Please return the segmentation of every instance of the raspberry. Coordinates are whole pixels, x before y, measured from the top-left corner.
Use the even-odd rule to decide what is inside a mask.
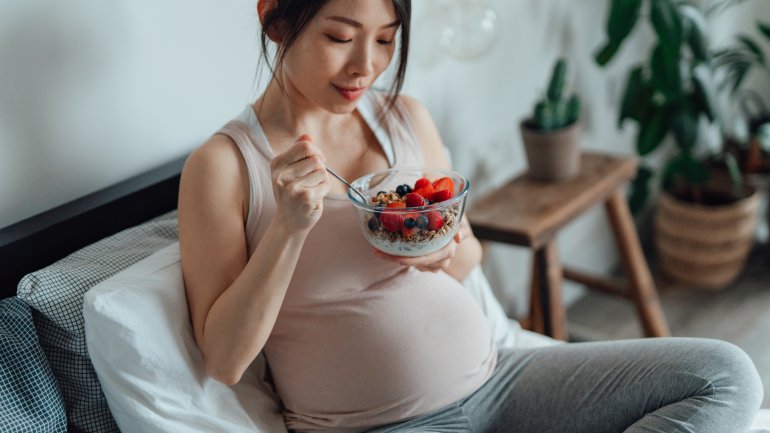
[[[427,204],[424,198],[420,195],[416,193],[408,193],[406,196],[406,207],[417,207],[424,206]]]
[[[395,203],[390,203],[380,216],[380,222],[382,226],[389,232],[399,232],[403,225],[404,217],[402,213],[394,211],[389,211],[386,209],[400,208],[404,208],[406,204],[399,202],[393,202]]]

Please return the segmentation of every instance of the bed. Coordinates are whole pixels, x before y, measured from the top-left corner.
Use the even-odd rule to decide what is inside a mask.
[[[152,170],[0,230],[0,331],[0,432],[136,432],[173,431],[284,432],[275,396],[265,378],[264,359],[258,359],[240,384],[230,388],[194,373],[201,364],[192,340],[180,272],[175,213],[180,172],[185,158],[180,157]],[[550,340],[517,329],[516,323],[505,318],[489,287],[483,286],[476,295],[486,313],[499,319],[492,325],[496,340],[511,342],[513,337],[525,345],[553,344]],[[753,432],[770,432],[770,413],[759,414]],[[104,373],[115,365],[121,374]],[[168,347],[181,348],[171,354]]]

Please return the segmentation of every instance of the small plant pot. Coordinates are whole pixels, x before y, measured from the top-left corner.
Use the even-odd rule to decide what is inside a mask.
[[[659,263],[664,274],[671,279],[680,283],[686,288],[721,290],[727,287],[738,278],[745,266],[747,257],[753,245],[759,202],[759,194],[752,188],[750,195],[724,204],[715,205],[691,203],[680,199],[666,192],[661,192],[655,216],[655,244]]]
[[[557,130],[544,132],[531,127],[531,120],[524,120],[519,124],[528,163],[528,175],[533,178],[544,181],[561,181],[566,180],[578,174],[580,170],[580,138],[582,129],[579,121],[573,124]]]

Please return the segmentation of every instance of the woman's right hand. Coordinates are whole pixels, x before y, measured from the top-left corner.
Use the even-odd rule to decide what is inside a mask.
[[[290,233],[308,231],[317,223],[323,213],[323,200],[331,188],[325,166],[325,159],[319,148],[312,144],[312,138],[306,133],[297,138],[293,146],[285,152],[274,157],[270,163],[273,189],[277,205],[276,222],[282,226]]]

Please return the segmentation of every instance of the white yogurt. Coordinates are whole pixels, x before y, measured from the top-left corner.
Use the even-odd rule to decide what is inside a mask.
[[[456,230],[452,230],[442,237],[438,237],[431,240],[415,242],[401,241],[397,241],[393,242],[389,240],[371,236],[365,233],[367,240],[377,249],[388,254],[399,256],[412,257],[417,257],[429,254],[438,250],[445,246],[454,236]]]

